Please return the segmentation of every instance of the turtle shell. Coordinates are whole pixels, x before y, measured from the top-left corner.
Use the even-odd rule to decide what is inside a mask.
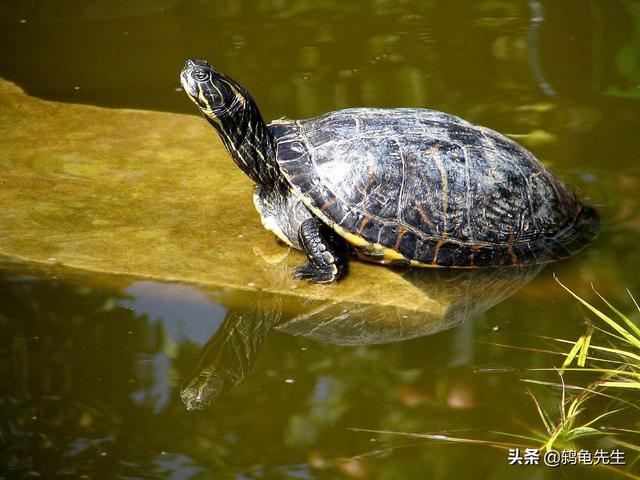
[[[408,263],[421,266],[466,267],[541,263],[568,256],[586,245],[597,232],[597,216],[594,210],[581,204],[566,186],[520,145],[494,131],[441,112],[423,109],[347,109],[304,120],[274,122],[269,127],[277,142],[277,160],[283,174],[308,208],[352,244],[365,259],[386,263]]]

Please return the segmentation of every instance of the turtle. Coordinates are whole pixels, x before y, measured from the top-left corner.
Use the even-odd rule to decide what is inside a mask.
[[[497,132],[443,112],[421,108],[348,108],[301,120],[279,119],[267,125],[248,89],[204,60],[189,59],[180,73],[182,88],[215,129],[233,160],[256,185],[253,200],[264,227],[289,246],[304,251],[308,262],[293,269],[293,277],[317,283],[331,283],[345,275],[349,257],[392,266],[462,268],[532,265],[565,258],[585,247],[598,233],[598,211],[583,202],[524,147]]]

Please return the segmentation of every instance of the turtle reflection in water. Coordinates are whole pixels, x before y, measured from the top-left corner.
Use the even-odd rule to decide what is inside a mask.
[[[204,409],[214,399],[241,382],[252,369],[267,334],[273,328],[295,335],[302,335],[324,342],[342,345],[359,345],[389,343],[437,333],[477,316],[514,293],[541,271],[542,266],[538,266],[467,270],[412,270],[398,271],[402,279],[415,287],[416,295],[424,296],[404,308],[380,304],[316,303],[307,303],[304,313],[287,317],[284,313],[283,297],[269,297],[265,292],[252,297],[254,304],[239,311],[231,311],[215,334],[203,349],[196,371],[181,392],[182,399],[188,409]],[[412,305],[421,305],[420,309],[412,310]]]
[[[294,277],[321,283],[336,281],[344,273],[349,251],[370,262],[407,266],[464,268],[545,263],[571,255],[586,245],[599,230],[596,211],[582,204],[566,186],[520,145],[494,131],[441,112],[416,108],[383,109],[369,108],[345,109],[302,121],[281,120],[266,125],[252,96],[238,83],[201,60],[188,60],[181,74],[182,87],[207,120],[216,129],[233,160],[257,185],[253,200],[265,227],[287,244],[306,253],[307,263],[295,268]]]

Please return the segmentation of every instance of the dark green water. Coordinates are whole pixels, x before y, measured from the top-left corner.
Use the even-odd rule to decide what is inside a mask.
[[[417,106],[447,111],[515,136],[585,198],[601,207],[603,230],[595,245],[572,259],[548,267],[520,291],[472,321],[434,335],[380,345],[340,346],[275,330],[266,335],[250,372],[203,411],[187,412],[178,393],[194,371],[202,348],[226,319],[257,316],[254,297],[226,304],[221,294],[192,287],[45,270],[3,262],[0,279],[0,476],[4,478],[444,478],[625,478],[598,467],[509,467],[505,450],[362,432],[354,429],[439,433],[482,440],[490,430],[526,434],[529,428],[544,429],[527,389],[555,416],[561,399],[559,389],[521,382],[525,379],[557,381],[556,374],[524,370],[561,364],[561,357],[539,351],[513,350],[496,343],[550,350],[561,348],[539,336],[575,339],[584,332],[584,311],[553,281],[552,272],[591,301],[590,281],[609,299],[631,312],[625,288],[639,295],[640,204],[640,5],[632,0],[572,1],[437,1],[412,2],[176,1],[137,1],[63,2],[0,1],[0,76],[16,82],[34,96],[69,102],[194,113],[193,106],[179,89],[178,74],[186,57],[203,57],[247,86],[268,118],[300,118],[351,106]],[[601,423],[640,430],[640,420],[632,409]],[[591,418],[607,408],[606,400],[594,399],[584,417]],[[607,438],[580,442],[586,448],[614,448]],[[634,451],[627,449],[627,472],[638,472]],[[583,377],[574,375],[569,380],[584,385]],[[624,440],[640,444],[632,434]],[[637,393],[625,397],[637,403]]]

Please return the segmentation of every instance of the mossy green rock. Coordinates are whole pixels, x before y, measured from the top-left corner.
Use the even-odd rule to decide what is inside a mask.
[[[0,209],[0,250],[2,254],[34,262],[53,263],[87,270],[248,289],[255,288],[319,298],[336,296],[375,301],[375,293],[361,285],[392,285],[402,279],[387,269],[354,263],[349,279],[339,285],[311,285],[290,278],[292,267],[304,261],[303,255],[276,244],[273,235],[264,229],[252,203],[252,184],[229,158],[214,130],[197,116],[62,104],[29,97],[13,84],[2,80],[0,84],[0,127],[2,131]]]
[[[256,290],[303,299],[396,307],[417,312],[429,312],[441,320],[457,293],[446,290],[433,299],[419,282],[408,280],[403,272],[352,261],[349,276],[338,284],[314,285],[291,279],[292,268],[306,260],[301,253],[276,244],[273,235],[264,229],[252,204],[252,183],[231,161],[213,129],[196,116],[57,103],[29,97],[14,84],[0,79],[1,181],[0,196],[0,254],[26,261],[61,265],[85,270],[245,290]],[[469,281],[464,290],[469,294]]]

